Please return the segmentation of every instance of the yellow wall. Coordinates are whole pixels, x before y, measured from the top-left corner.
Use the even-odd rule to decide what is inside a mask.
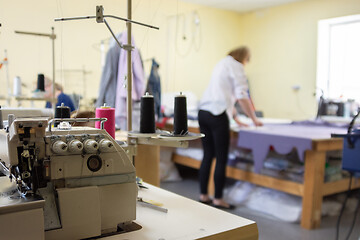
[[[82,75],[78,73],[68,73],[59,70],[78,69],[84,68],[92,73],[86,76],[87,81],[86,90],[88,97],[96,97],[101,74],[99,42],[103,39],[109,38],[110,34],[104,24],[98,24],[93,20],[88,20],[56,23],[52,19],[60,17],[95,15],[95,5],[104,5],[105,13],[126,17],[126,0],[103,0],[99,1],[91,0],[30,0],[12,1],[0,0],[0,21],[3,25],[0,29],[0,59],[4,57],[4,48],[8,51],[10,77],[11,83],[15,76],[20,76],[29,89],[33,89],[36,82],[37,73],[42,72],[52,77],[51,46],[51,41],[47,38],[28,36],[15,34],[14,30],[49,33],[54,25],[57,36],[56,43],[56,80],[64,85],[65,91],[69,93],[73,92],[82,93]],[[163,91],[183,91],[190,90],[201,96],[205,85],[210,77],[213,66],[231,49],[239,45],[240,33],[234,29],[234,24],[240,21],[240,15],[234,12],[215,9],[174,0],[133,0],[133,19],[161,27],[158,31],[137,26],[133,26],[135,41],[142,53],[143,59],[155,57],[160,64],[160,74],[162,78]],[[185,31],[189,39],[191,26],[190,20],[195,9],[200,16],[201,37],[197,36],[196,41],[202,40],[198,51],[192,48],[186,56],[182,56],[189,46],[188,41],[183,41],[180,33]],[[109,23],[115,32],[125,31],[125,24],[120,21],[109,19]],[[1,84],[0,95],[6,94],[5,84],[6,80],[5,70],[4,68],[0,70],[0,78]],[[187,26],[183,26],[183,18],[179,18],[177,42],[175,41],[176,17],[177,13],[185,16]],[[146,62],[145,66],[148,74],[150,69],[150,62]],[[178,43],[178,51],[175,51],[175,43]],[[30,90],[24,92],[29,94]]]
[[[164,92],[177,91],[193,91],[200,98],[208,83],[214,65],[231,49],[241,44],[248,45],[252,51],[252,61],[246,68],[252,94],[257,109],[264,111],[266,117],[278,117],[294,119],[302,119],[314,116],[316,111],[316,100],[314,96],[316,78],[317,21],[323,19],[360,13],[360,0],[305,0],[241,15],[234,12],[205,7],[174,0],[133,0],[133,19],[159,26],[160,31],[133,26],[136,44],[140,48],[144,59],[155,57],[160,63],[160,72]],[[86,91],[88,97],[96,97],[101,73],[99,44],[102,39],[110,38],[110,34],[103,24],[98,24],[93,20],[56,23],[52,20],[56,17],[94,15],[96,5],[103,4],[106,14],[126,16],[126,0],[75,0],[54,0],[12,1],[0,0],[0,21],[3,25],[0,29],[0,59],[3,58],[4,49],[8,49],[10,77],[11,82],[16,75],[20,76],[30,89],[34,89],[37,72],[43,72],[51,77],[51,43],[49,39],[15,34],[14,30],[41,32],[50,32],[50,28],[54,25],[57,36],[56,43],[56,61],[57,81],[64,85],[66,92],[82,93],[82,76],[78,73],[70,74],[59,70],[87,68],[92,73],[86,76]],[[200,16],[201,36],[196,35],[196,40],[200,47],[197,51],[194,45],[185,57],[189,44],[192,14],[196,10]],[[125,29],[125,23],[110,19],[109,22],[116,33]],[[5,83],[5,68],[0,70],[0,95],[6,94]],[[295,85],[300,85],[300,89],[297,93],[291,89]],[[144,62],[148,74],[150,67],[150,62]],[[186,32],[187,40],[182,40],[182,32]],[[176,18],[176,14],[182,17]]]
[[[238,28],[241,33],[240,39],[242,44],[248,45],[252,51],[252,57],[251,62],[246,69],[249,80],[254,101],[257,108],[264,111],[265,116],[270,117],[277,117],[295,119],[304,119],[314,116],[316,112],[316,100],[314,96],[316,81],[317,20],[355,14],[359,14],[360,10],[360,0],[306,0],[242,15],[240,19]],[[297,93],[291,89],[295,85],[300,85],[300,89]]]

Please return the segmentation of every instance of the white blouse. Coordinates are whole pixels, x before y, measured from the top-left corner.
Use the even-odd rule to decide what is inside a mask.
[[[204,110],[210,112],[214,115],[219,115],[226,111],[230,120],[232,117],[232,112],[237,99],[249,98],[248,89],[248,85],[244,70],[244,65],[233,58],[233,57],[228,55],[217,64],[214,69],[212,75],[209,86],[205,91],[200,103],[199,109]]]

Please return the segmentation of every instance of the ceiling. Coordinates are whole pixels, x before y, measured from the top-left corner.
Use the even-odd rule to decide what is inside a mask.
[[[235,11],[243,13],[246,12],[252,11],[269,7],[298,1],[302,1],[300,0],[183,0],[181,1],[188,2],[203,5],[209,6],[217,8]]]

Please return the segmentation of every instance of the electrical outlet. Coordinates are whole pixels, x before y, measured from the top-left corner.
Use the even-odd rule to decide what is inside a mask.
[[[293,85],[292,88],[295,92],[299,91],[301,87],[299,86],[301,85]]]

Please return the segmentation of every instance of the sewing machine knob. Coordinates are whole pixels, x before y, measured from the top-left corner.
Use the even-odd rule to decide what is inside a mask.
[[[73,153],[81,153],[83,149],[83,147],[84,147],[82,142],[76,139],[75,140],[71,140],[68,145],[69,151]]]
[[[85,151],[88,153],[95,153],[97,152],[99,148],[99,144],[93,139],[87,139],[86,141],[85,139],[84,145]]]
[[[100,148],[99,146],[99,148],[101,152],[109,152],[113,150],[114,149],[114,145],[111,141],[106,139],[103,139],[99,141]]]
[[[100,170],[102,166],[102,160],[99,156],[95,155],[93,155],[89,157],[87,161],[87,165],[89,170],[93,172],[96,172]]]
[[[54,142],[52,146],[52,148],[53,152],[58,154],[62,154],[66,153],[68,149],[68,145],[63,141],[61,140],[57,140],[59,141]]]

